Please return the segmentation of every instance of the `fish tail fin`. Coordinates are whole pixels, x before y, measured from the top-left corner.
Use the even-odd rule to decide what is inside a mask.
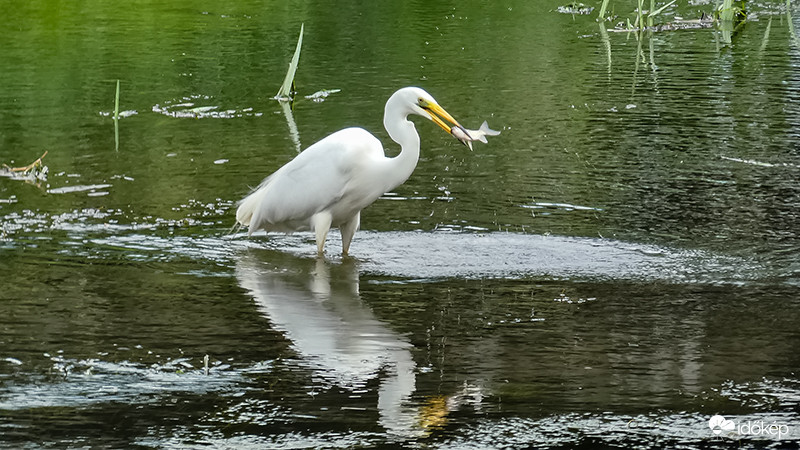
[[[488,123],[487,121],[484,121],[479,129],[481,131],[486,135],[493,136],[499,135],[500,131],[493,130],[489,128]]]

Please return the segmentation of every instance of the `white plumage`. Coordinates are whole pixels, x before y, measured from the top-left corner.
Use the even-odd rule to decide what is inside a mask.
[[[258,230],[286,232],[311,230],[315,232],[318,253],[322,254],[327,233],[332,226],[341,229],[343,254],[347,256],[352,238],[360,223],[360,211],[384,194],[401,184],[411,175],[419,158],[420,142],[413,123],[407,119],[408,114],[416,114],[431,119],[449,133],[451,128],[442,119],[460,126],[428,93],[419,88],[408,87],[396,91],[385,104],[384,125],[391,138],[401,146],[401,152],[394,158],[387,157],[379,140],[362,128],[347,128],[331,134],[309,147],[265,179],[261,184],[239,203],[236,216],[238,223],[249,227],[249,235]]]

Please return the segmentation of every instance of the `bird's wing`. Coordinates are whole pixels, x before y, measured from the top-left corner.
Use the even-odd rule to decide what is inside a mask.
[[[382,152],[382,148],[378,140],[361,128],[349,128],[328,136],[308,148],[263,181],[261,185],[242,201],[237,214],[237,219],[241,224],[250,225],[251,232],[261,228],[282,231],[287,231],[308,229],[311,216],[327,208],[340,199],[346,190],[348,183],[364,157],[376,148]]]

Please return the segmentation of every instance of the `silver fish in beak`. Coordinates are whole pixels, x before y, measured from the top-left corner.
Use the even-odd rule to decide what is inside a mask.
[[[488,142],[485,136],[495,136],[500,134],[500,132],[489,128],[487,121],[484,121],[478,130],[470,130],[458,125],[454,126],[450,129],[450,133],[465,145],[469,147],[472,151],[472,141],[479,141],[487,144]]]

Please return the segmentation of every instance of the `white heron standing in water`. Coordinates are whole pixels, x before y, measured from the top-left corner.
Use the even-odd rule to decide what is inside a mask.
[[[428,118],[450,134],[452,128],[445,120],[460,128],[458,122],[438,104],[430,94],[418,87],[406,87],[395,92],[386,103],[384,115],[384,126],[392,140],[401,145],[401,151],[396,157],[387,157],[380,141],[366,130],[356,127],[343,129],[320,140],[263,180],[261,184],[239,203],[236,215],[237,223],[248,227],[248,235],[258,230],[285,232],[313,230],[315,234],[318,254],[322,255],[327,235],[331,227],[337,227],[341,230],[343,256],[347,256],[352,238],[359,227],[361,210],[408,179],[415,168],[420,154],[420,138],[408,116],[414,114]]]

